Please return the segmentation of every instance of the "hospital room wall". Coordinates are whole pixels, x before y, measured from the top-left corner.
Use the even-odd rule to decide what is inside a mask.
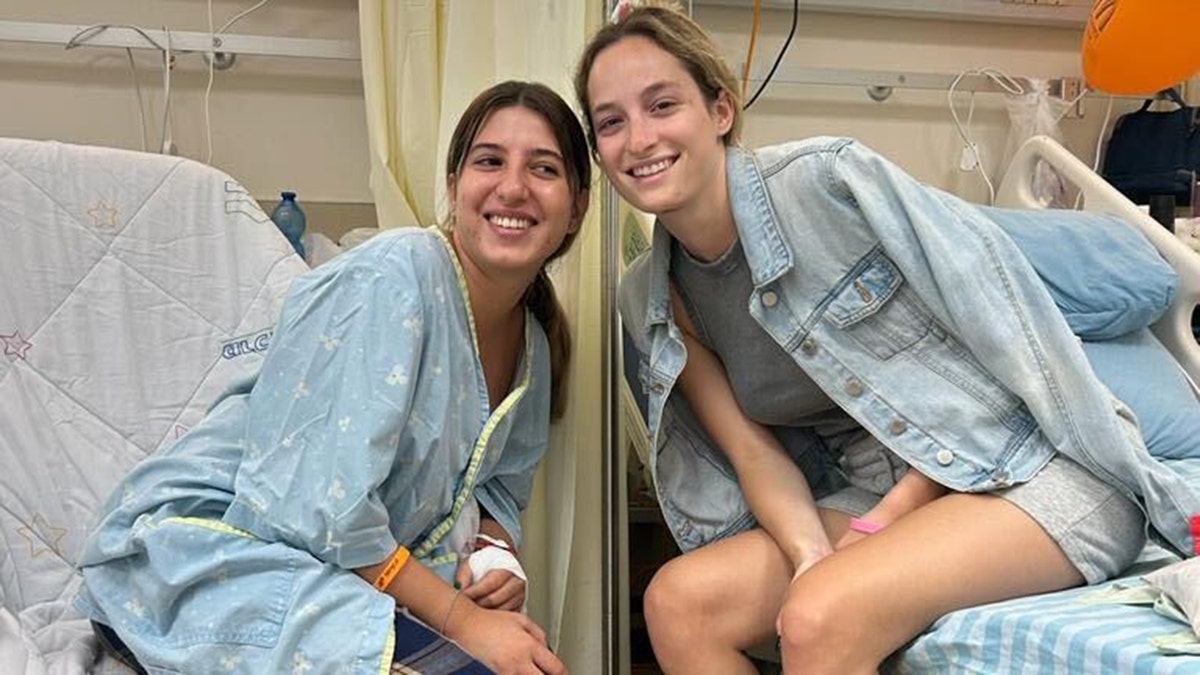
[[[343,231],[352,227],[375,225],[368,180],[367,138],[360,63],[351,61],[239,56],[230,70],[215,72],[210,107],[214,165],[235,177],[267,206],[274,203],[283,189],[294,189],[309,207],[309,221],[324,231]],[[136,97],[127,56],[123,49],[81,47],[68,51],[61,46],[0,41],[0,135],[141,149],[142,145]],[[6,0],[0,3],[0,20],[90,25],[96,23],[135,24],[148,29],[208,31],[206,0]],[[357,3],[352,0],[275,0],[236,23],[229,33],[358,40]],[[180,155],[203,160],[206,154],[204,99],[208,70],[197,53],[178,56],[171,81],[172,133]],[[157,149],[162,130],[163,76],[158,51],[134,50],[146,115],[148,146]],[[212,0],[215,28],[254,3],[249,0]]]
[[[347,209],[330,217],[322,230],[374,224],[369,202],[367,147],[360,65],[356,62],[242,56],[231,70],[216,73],[211,102],[214,164],[240,180],[254,195],[269,205],[283,188],[295,189],[306,202]],[[1079,73],[1079,29],[922,20],[806,12],[802,9],[798,32],[783,66],[955,73],[969,67],[994,66],[1014,75],[1058,75]],[[944,92],[899,89],[882,104],[869,100],[862,88],[787,85],[782,72],[747,116],[746,143],[756,145],[817,134],[855,135],[925,181],[978,200],[987,193],[978,176],[956,170],[961,146],[951,123]],[[0,99],[6,102],[0,121],[0,135],[100,144],[135,149],[141,146],[136,99],[124,50],[85,47],[65,52],[60,46],[0,42]],[[191,31],[208,30],[205,0],[5,0],[0,19],[80,24],[126,23]],[[353,39],[357,38],[357,4],[352,0],[276,0],[236,24],[231,33]],[[179,56],[172,80],[172,132],[181,154],[202,160],[205,155],[204,90],[208,74],[198,55]],[[745,57],[751,20],[750,4],[740,8],[713,5],[695,1],[696,18],[716,34],[730,63],[739,64]],[[972,127],[985,153],[985,166],[994,171],[1003,152],[1008,123],[1001,94],[978,94]],[[150,148],[157,147],[161,132],[162,77],[155,51],[135,51],[147,115],[146,124]],[[1083,119],[1062,121],[1067,147],[1090,163],[1106,100],[1088,97]],[[756,71],[765,71],[790,26],[790,11],[766,10],[756,49]],[[251,4],[248,0],[212,0],[216,26]],[[1117,100],[1112,118],[1137,103]],[[959,111],[966,118],[968,95],[958,95]]]
[[[826,68],[954,74],[969,68],[989,66],[1015,76],[1056,77],[1081,73],[1079,50],[1082,27],[1053,27],[804,12],[803,3],[796,35],[780,68]],[[963,144],[952,124],[945,91],[896,89],[890,99],[879,103],[869,99],[863,87],[785,85],[785,74],[778,73],[764,95],[750,108],[745,127],[745,142],[752,146],[820,134],[854,136],[891,158],[920,179],[974,200],[986,200],[987,189],[978,175],[957,169]],[[980,93],[975,95],[975,110],[971,128],[980,145],[985,167],[993,174],[999,168],[1010,126],[1002,93]],[[708,5],[701,1],[696,3],[695,18],[716,34],[728,61],[739,69],[745,59],[752,13],[747,9]],[[1061,127],[1067,147],[1091,165],[1108,98],[1092,96],[1085,99],[1083,118],[1062,120]],[[762,28],[754,51],[755,72],[766,73],[791,25],[791,10],[763,11]],[[1139,105],[1136,101],[1116,99],[1108,129],[1119,114]],[[959,92],[955,97],[961,119],[966,120],[971,95]]]

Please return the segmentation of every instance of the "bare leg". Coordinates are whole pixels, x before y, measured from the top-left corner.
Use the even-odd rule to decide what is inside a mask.
[[[967,606],[1078,585],[1083,579],[1051,538],[1023,511],[1001,498],[989,495],[951,494],[922,507],[879,532],[822,560],[790,585],[781,615],[784,670],[789,673],[873,673],[887,656],[947,612]]]
[[[792,574],[792,565],[772,538],[763,530],[755,529],[708,545],[671,560],[656,573],[645,595],[645,614],[656,658],[666,673],[735,675],[756,673],[752,663],[742,652],[755,644],[774,638],[776,620]],[[833,538],[845,532],[848,518],[845,514],[821,510],[822,521]]]

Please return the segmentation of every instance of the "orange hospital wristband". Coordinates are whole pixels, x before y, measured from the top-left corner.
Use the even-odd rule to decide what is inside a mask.
[[[401,545],[389,560],[385,567],[373,584],[375,588],[381,591],[386,591],[396,576],[409,560],[411,555],[410,550]]]

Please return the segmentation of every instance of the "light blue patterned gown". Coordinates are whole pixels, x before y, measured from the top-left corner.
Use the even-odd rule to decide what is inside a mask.
[[[527,312],[524,353],[510,394],[491,411],[462,273],[447,239],[435,230],[402,229],[383,234],[294,281],[259,376],[226,392],[203,421],[168,449],[140,463],[115,490],[80,559],[85,585],[76,603],[89,617],[113,627],[151,672],[340,673],[387,673],[392,653],[394,601],[349,570],[381,562],[401,543],[444,579],[451,579],[458,557],[443,542],[462,507],[472,497],[519,541],[519,513],[529,498],[533,474],[547,444],[550,395],[548,345],[539,323]]]

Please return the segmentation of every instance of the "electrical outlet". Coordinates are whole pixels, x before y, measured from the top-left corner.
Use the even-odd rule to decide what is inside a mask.
[[[979,153],[978,145],[974,143],[963,146],[961,152],[959,160],[959,169],[965,172],[973,171],[978,167]]]
[[[1064,102],[1074,102],[1068,110],[1064,113],[1063,117],[1070,119],[1080,119],[1084,117],[1083,101],[1082,94],[1084,90],[1084,82],[1082,78],[1074,77],[1063,77],[1061,80],[1061,87],[1060,96]]]

